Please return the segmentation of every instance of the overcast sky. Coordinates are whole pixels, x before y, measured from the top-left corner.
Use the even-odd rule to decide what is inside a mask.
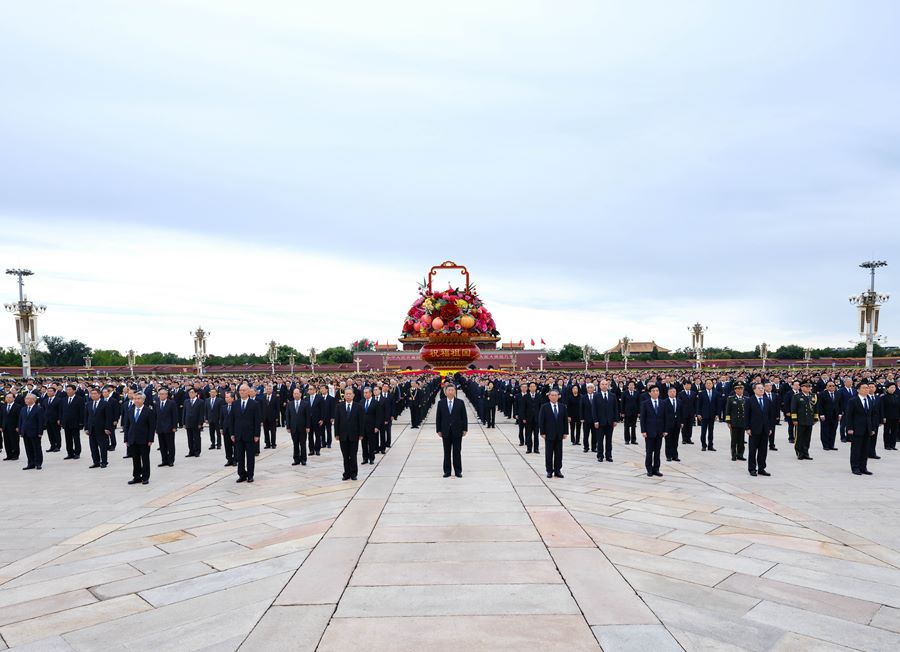
[[[263,351],[269,338],[303,349],[348,343],[361,336],[394,340],[427,268],[448,258],[467,264],[505,339],[544,338],[551,347],[571,341],[606,349],[624,335],[678,349],[690,343],[687,326],[697,320],[709,326],[707,345],[750,349],[757,344],[843,345],[855,337],[855,315],[846,298],[868,284],[858,262],[875,257],[892,263],[879,273],[879,290],[900,290],[900,25],[900,3],[889,0],[582,2],[300,2],[284,0],[59,3],[33,0],[5,4],[0,25],[0,266],[30,267],[29,295],[48,306],[39,331],[82,340],[96,348],[191,351],[190,329],[210,329],[209,352]],[[900,305],[887,304],[881,325],[890,342]],[[4,317],[0,346],[15,344],[12,320]],[[15,299],[14,279],[0,279],[1,300]]]

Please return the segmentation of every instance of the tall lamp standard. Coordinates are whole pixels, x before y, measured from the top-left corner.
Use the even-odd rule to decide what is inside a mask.
[[[626,336],[620,339],[620,352],[623,358],[624,362],[624,370],[627,374],[627,363],[630,356],[630,347],[631,339]]]
[[[585,365],[585,371],[587,374],[589,364],[591,357],[591,348],[589,344],[585,344],[582,349],[584,363]]]
[[[278,357],[278,349],[277,344],[273,338],[268,344],[267,356],[271,366],[272,375],[274,376],[275,372],[275,365],[277,361]]]
[[[860,335],[865,335],[866,347],[866,353],[865,370],[872,370],[874,365],[873,359],[874,355],[874,344],[878,328],[878,323],[881,304],[885,303],[890,299],[889,295],[876,293],[874,288],[876,268],[887,266],[887,261],[865,261],[858,266],[870,270],[870,288],[859,295],[849,297],[849,301],[858,307],[859,313],[859,329]]]
[[[354,360],[354,361],[356,365],[356,373],[359,374],[360,372],[360,368],[361,358],[357,357]]]
[[[764,373],[766,369],[766,363],[769,351],[767,343],[763,342],[759,348],[760,355],[762,362],[762,369]]]
[[[132,349],[127,350],[127,362],[130,372],[130,376],[133,377],[134,375],[134,369],[136,358],[136,352]]]
[[[539,355],[538,358],[540,366],[540,372],[543,372],[544,370],[543,364],[545,359],[546,359],[544,355]]]
[[[23,277],[33,275],[32,271],[25,269],[7,269],[6,274],[18,276],[19,296],[19,301],[15,303],[5,304],[5,309],[14,315],[22,365],[22,374],[24,379],[31,378],[31,352],[37,345],[38,340],[36,324],[38,315],[46,312],[46,306],[33,304],[24,294],[24,284]]]
[[[704,346],[704,335],[708,327],[701,325],[698,321],[692,326],[688,327],[688,329],[692,335],[692,349],[694,350],[696,357],[696,367],[697,371],[700,371],[702,366]]]
[[[92,356],[84,356],[83,358],[85,366],[85,369],[89,371],[92,369]]]
[[[194,343],[194,360],[198,375],[203,376],[203,366],[207,357],[206,342],[208,337],[211,333],[206,331],[199,326],[192,334]]]
[[[803,359],[806,366],[807,372],[809,368],[811,360],[811,352],[812,350],[809,346],[804,349],[804,357]]]
[[[296,358],[294,353],[290,353],[288,359],[290,367],[290,372],[292,376],[294,373],[295,362]]]

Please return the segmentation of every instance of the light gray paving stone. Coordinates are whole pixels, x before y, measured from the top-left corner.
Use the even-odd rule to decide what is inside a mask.
[[[388,586],[384,587],[348,587],[339,604],[335,614],[335,618],[400,616],[485,615],[548,614],[578,614],[579,610],[567,587],[559,584],[519,584],[515,585]]]
[[[645,652],[651,650],[655,652],[680,652],[682,648],[668,631],[661,625],[654,625],[614,625],[594,626],[592,629],[603,650],[611,652]]]
[[[900,649],[900,634],[851,622],[833,617],[767,601],[763,601],[747,614],[747,619],[772,625],[801,634],[845,646],[876,652],[890,652]]]
[[[715,588],[622,566],[619,570],[632,587],[640,594],[648,593],[690,605],[713,612],[721,612],[727,616],[734,617],[742,616],[760,601],[759,599],[730,592],[721,588],[721,583]]]
[[[561,583],[562,579],[552,561],[468,561],[441,561],[374,563],[361,562],[356,568],[350,582],[351,586],[431,585],[444,584],[538,584]]]
[[[240,647],[243,652],[265,651],[270,652],[311,652],[315,651],[334,611],[334,605],[305,605],[301,606],[273,606],[267,610],[265,614]]]
[[[532,542],[458,542],[369,544],[365,549],[360,561],[368,563],[446,561],[538,561],[551,559],[547,549],[540,540]]]
[[[751,559],[731,554],[688,545],[684,545],[670,552],[666,556],[672,558],[696,562],[701,564],[751,575],[761,575],[774,566],[774,562]]]
[[[214,569],[200,561],[181,565],[151,573],[109,583],[91,588],[92,593],[102,600],[138,592],[213,573]]]
[[[838,594],[870,602],[878,603],[900,608],[900,590],[893,585],[876,583],[842,576],[838,582],[833,574],[778,564],[764,575],[765,578],[781,581],[786,583]]]
[[[353,538],[339,537],[333,538],[325,537],[311,553],[277,599],[276,604],[281,605],[326,604],[337,604],[349,580],[366,543],[366,539],[361,537]]]

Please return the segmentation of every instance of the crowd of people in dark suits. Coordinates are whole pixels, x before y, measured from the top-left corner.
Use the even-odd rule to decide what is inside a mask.
[[[358,462],[372,464],[391,447],[392,423],[408,408],[411,428],[419,428],[440,392],[435,428],[444,443],[444,476],[461,475],[461,442],[469,427],[465,407],[456,394],[457,386],[466,396],[478,421],[487,429],[496,427],[497,412],[517,424],[519,445],[526,454],[539,454],[544,447],[547,477],[562,477],[563,440],[595,456],[599,462],[613,462],[613,430],[622,423],[623,445],[645,444],[646,475],[660,477],[661,458],[679,463],[682,446],[692,446],[698,429],[701,452],[715,452],[716,423],[725,425],[732,461],[745,461],[750,475],[768,476],[767,451],[776,449],[775,428],[784,420],[798,460],[809,461],[812,430],[817,423],[823,451],[835,451],[837,440],[850,443],[852,473],[869,476],[868,460],[877,459],[880,430],[883,450],[895,450],[900,429],[900,397],[892,370],[875,371],[828,369],[819,371],[659,372],[654,371],[572,374],[468,372],[441,379],[439,375],[362,374],[349,377],[153,378],[107,380],[45,379],[6,383],[0,390],[4,460],[18,460],[24,447],[28,470],[43,468],[44,454],[65,451],[65,460],[81,459],[83,435],[87,437],[92,469],[108,467],[109,453],[118,449],[120,432],[133,468],[131,484],[149,484],[153,443],[160,455],[159,467],[175,466],[177,431],[184,429],[187,457],[200,457],[205,429],[211,450],[223,450],[225,465],[236,467],[239,482],[254,482],[255,460],[261,449],[277,449],[278,428],[284,427],[291,436],[294,465],[303,466],[337,441],[343,458],[343,480],[357,480]],[[46,432],[49,448],[41,443]]]
[[[426,376],[282,378],[158,378],[106,380],[102,382],[80,379],[45,379],[6,383],[0,391],[2,414],[1,451],[5,444],[7,462],[18,460],[24,447],[28,463],[22,470],[42,470],[45,453],[61,452],[65,445],[65,460],[80,460],[82,453],[82,436],[86,436],[92,462],[89,468],[108,468],[110,452],[116,451],[121,433],[126,457],[133,461],[132,484],[149,484],[152,446],[155,442],[160,456],[158,467],[174,467],[176,455],[176,433],[183,428],[188,458],[201,456],[203,431],[207,432],[210,450],[223,450],[226,467],[236,467],[239,482],[254,482],[255,460],[261,449],[276,449],[278,428],[283,426],[292,438],[294,465],[306,465],[310,456],[318,456],[337,439],[345,459],[344,480],[357,479],[357,449],[362,448],[363,464],[374,464],[376,454],[384,454],[391,446],[391,424],[408,408],[412,427],[419,428],[439,388],[439,380],[431,374]],[[337,409],[346,396],[355,407],[352,417]],[[49,447],[44,451],[42,441],[46,433]]]

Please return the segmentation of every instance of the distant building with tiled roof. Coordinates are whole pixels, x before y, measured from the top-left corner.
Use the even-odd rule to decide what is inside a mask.
[[[659,345],[654,341],[645,342],[631,341],[629,344],[629,349],[630,355],[647,354],[651,353],[655,347],[658,353],[671,353],[671,349]],[[612,354],[621,353],[620,343],[616,343],[614,346],[604,352]]]

